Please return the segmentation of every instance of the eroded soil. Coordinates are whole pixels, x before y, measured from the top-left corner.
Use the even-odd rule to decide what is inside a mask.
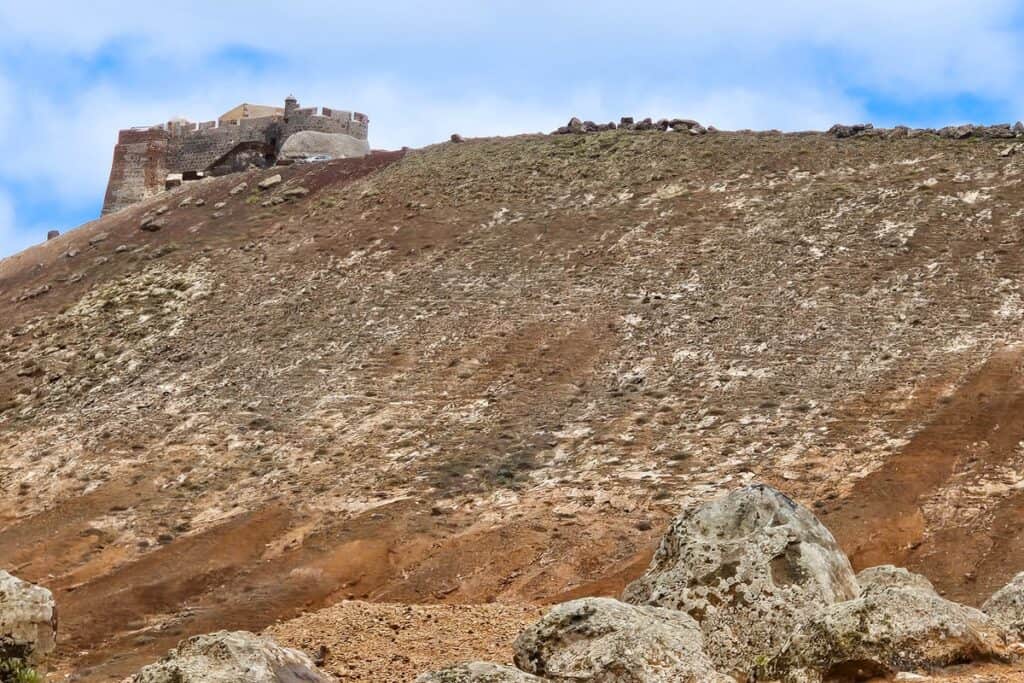
[[[284,184],[263,193],[252,188],[268,171],[200,182],[95,222],[0,263],[0,565],[54,590],[61,610],[62,670],[85,680],[116,680],[189,634],[229,627],[255,629],[345,600],[418,604],[543,603],[589,594],[613,595],[643,569],[667,520],[682,507],[749,481],[765,480],[817,510],[858,564],[907,563],[951,597],[977,604],[1024,566],[1019,546],[1024,485],[1021,346],[1022,157],[1002,157],[997,141],[834,139],[824,135],[718,134],[705,136],[612,132],[593,135],[479,140],[282,170]],[[139,230],[144,216],[164,207],[160,231]],[[284,190],[302,186],[310,193],[284,201]]]

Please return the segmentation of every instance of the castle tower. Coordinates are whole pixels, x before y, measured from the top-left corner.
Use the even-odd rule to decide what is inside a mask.
[[[284,117],[287,121],[291,113],[298,109],[298,102],[294,95],[289,95],[285,100]]]

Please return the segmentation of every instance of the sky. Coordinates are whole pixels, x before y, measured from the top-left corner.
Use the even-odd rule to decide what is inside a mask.
[[[454,132],[469,136],[551,131],[574,115],[598,121],[617,121],[622,115],[691,118],[725,129],[825,129],[837,122],[938,126],[956,123],[1013,123],[1024,115],[1024,0],[861,0],[855,4],[811,0],[644,1],[640,6],[620,0],[447,0],[390,2],[178,0],[172,3],[51,0],[37,3],[0,0],[0,258],[43,240],[48,229],[66,231],[99,215],[118,129],[184,118],[209,121],[242,101],[279,105],[291,93],[304,105],[359,110],[370,116],[370,143],[375,148],[417,147],[446,139]]]

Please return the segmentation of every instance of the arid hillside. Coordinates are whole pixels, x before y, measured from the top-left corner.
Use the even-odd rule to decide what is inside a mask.
[[[859,568],[889,561],[925,574],[949,597],[976,605],[1024,567],[1024,270],[1024,159],[998,140],[836,138],[827,134],[613,132],[487,139],[200,181],[82,227],[0,263],[0,566],[53,590],[60,609],[62,668],[84,680],[113,680],[156,658],[186,634],[229,628],[256,629],[346,600],[397,603],[542,603],[576,596],[615,594],[645,567],[666,520],[686,504],[753,480],[766,481],[815,509]],[[284,182],[260,191],[258,182],[279,172]]]

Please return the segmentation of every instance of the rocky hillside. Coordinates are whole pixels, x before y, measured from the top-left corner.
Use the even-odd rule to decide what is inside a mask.
[[[976,605],[1024,568],[1024,385],[1021,268],[1024,162],[1003,140],[724,133],[693,135],[653,130],[489,139],[200,181],[100,220],[0,262],[0,551],[5,569],[52,590],[60,610],[62,667],[86,680],[110,680],[155,659],[185,635],[239,627],[251,630],[348,599],[414,603],[543,602],[618,593],[647,567],[663,523],[685,505],[754,480],[767,481],[808,506],[831,528],[856,569],[891,562],[924,574],[949,598]],[[260,190],[259,182],[280,171],[282,182]]]

